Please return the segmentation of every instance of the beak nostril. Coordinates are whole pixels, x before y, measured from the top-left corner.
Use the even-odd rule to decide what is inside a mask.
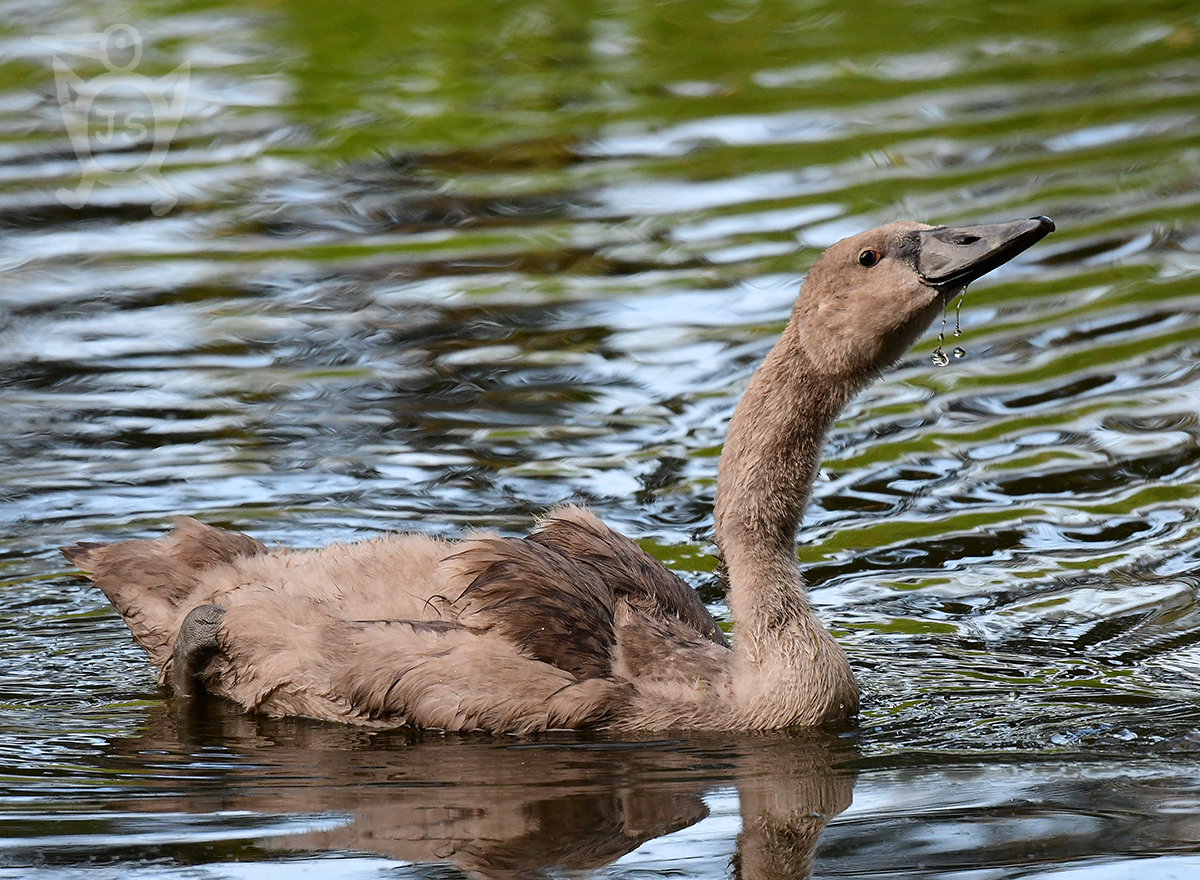
[[[968,234],[956,237],[955,243],[959,245],[969,245],[980,241],[980,237],[975,235]]]

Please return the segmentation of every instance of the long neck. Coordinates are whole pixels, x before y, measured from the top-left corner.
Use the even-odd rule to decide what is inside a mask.
[[[824,370],[806,354],[794,319],[753,377],[733,415],[720,462],[715,507],[715,538],[728,580],[728,603],[739,632],[735,642],[750,647],[798,618],[811,617],[795,552],[795,534],[810,495],[829,427],[863,381]]]

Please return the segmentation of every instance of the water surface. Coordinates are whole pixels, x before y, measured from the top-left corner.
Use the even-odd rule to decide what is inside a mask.
[[[239,3],[0,2],[0,592],[5,623],[0,650],[0,877],[532,876],[795,876],[1120,878],[1189,875],[1200,867],[1197,553],[1200,534],[1200,19],[1188,4],[885,2],[472,3],[442,2],[379,8],[357,0]],[[938,326],[881,382],[856,399],[836,427],[797,546],[816,605],[847,651],[865,692],[860,728],[845,737],[491,739],[382,734],[242,717],[179,718],[116,615],[56,554],[59,544],[160,535],[178,512],[294,547],[413,527],[453,536],[480,527],[518,534],[553,503],[582,501],[686,576],[725,617],[710,540],[716,462],[735,399],[782,327],[806,267],[834,239],[885,221],[988,222],[1040,214],[1056,219],[1056,234],[968,291],[950,366],[932,364]],[[81,151],[69,138],[59,87],[64,68],[99,92],[90,121],[120,120],[109,143],[89,142],[98,167],[132,186],[96,181],[80,209]],[[130,178],[152,153],[126,122],[173,76],[187,83],[158,183]],[[136,27],[144,54],[103,56],[84,37],[123,23]]]

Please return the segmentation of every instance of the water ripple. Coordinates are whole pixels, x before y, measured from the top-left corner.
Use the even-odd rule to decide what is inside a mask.
[[[355,799],[351,779],[394,798],[393,780],[355,762],[410,768],[410,742],[285,724],[247,731],[229,718],[189,743],[167,718],[153,674],[106,603],[69,574],[58,544],[160,534],[179,511],[299,547],[415,526],[451,536],[481,527],[519,533],[552,504],[581,500],[679,570],[725,616],[710,535],[716,462],[735,399],[783,326],[805,267],[836,238],[900,216],[950,223],[1050,214],[1059,231],[1034,251],[971,287],[960,320],[966,358],[936,369],[931,336],[851,405],[834,430],[798,544],[814,602],[846,648],[865,690],[861,727],[836,763],[860,774],[853,805],[824,830],[822,872],[885,876],[1121,876],[1131,854],[1170,871],[1194,862],[1196,787],[1200,442],[1200,139],[1197,20],[1171,4],[1064,3],[1045,15],[941,0],[921,8],[869,3],[870,29],[837,4],[718,6],[690,2],[663,16],[620,3],[601,14],[559,4],[435,5],[404,10],[298,3],[137,11],[147,78],[190,65],[186,104],[161,170],[177,204],[157,214],[155,186],[95,186],[84,208],[69,208],[57,194],[80,184],[80,166],[58,102],[55,55],[87,80],[105,75],[99,58],[71,55],[60,35],[103,33],[109,13],[91,4],[5,2],[0,48],[0,451],[0,588],[5,598],[0,679],[0,817],[7,829],[0,876],[70,876],[85,870],[154,878],[197,863],[232,876],[267,876],[282,857],[262,841],[277,835],[344,854],[320,864],[344,877],[394,873],[398,859],[358,859],[354,823],[380,835],[404,822]],[[794,795],[754,787],[813,755],[800,748],[768,772],[756,764],[775,744],[631,745],[625,777],[575,744],[542,793],[521,791],[531,834],[558,812],[580,829],[621,827],[628,855],[602,871],[723,875],[754,804]],[[483,780],[421,806],[451,825],[527,768],[518,753],[450,742]],[[109,171],[140,167],[147,149],[95,146]],[[106,96],[115,115],[144,108],[131,74]],[[317,782],[306,776],[313,749],[347,758]],[[833,792],[845,782],[824,758],[816,777]],[[615,860],[622,850],[601,834],[596,851]]]

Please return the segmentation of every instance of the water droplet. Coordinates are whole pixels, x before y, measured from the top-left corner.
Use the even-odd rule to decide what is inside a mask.
[[[956,338],[961,336],[961,332],[960,320],[961,310],[966,293],[967,288],[965,286],[957,298],[956,307],[956,318],[954,331],[954,335]]]
[[[966,350],[963,347],[959,346],[953,349],[953,354],[956,359],[959,359],[963,357],[967,354]]]
[[[949,363],[949,359],[945,353],[943,347],[947,317],[948,303],[943,292],[942,296],[943,302],[943,313],[941,327],[938,336],[938,343],[936,348],[931,355],[931,360],[934,365],[941,367],[945,366]]]

